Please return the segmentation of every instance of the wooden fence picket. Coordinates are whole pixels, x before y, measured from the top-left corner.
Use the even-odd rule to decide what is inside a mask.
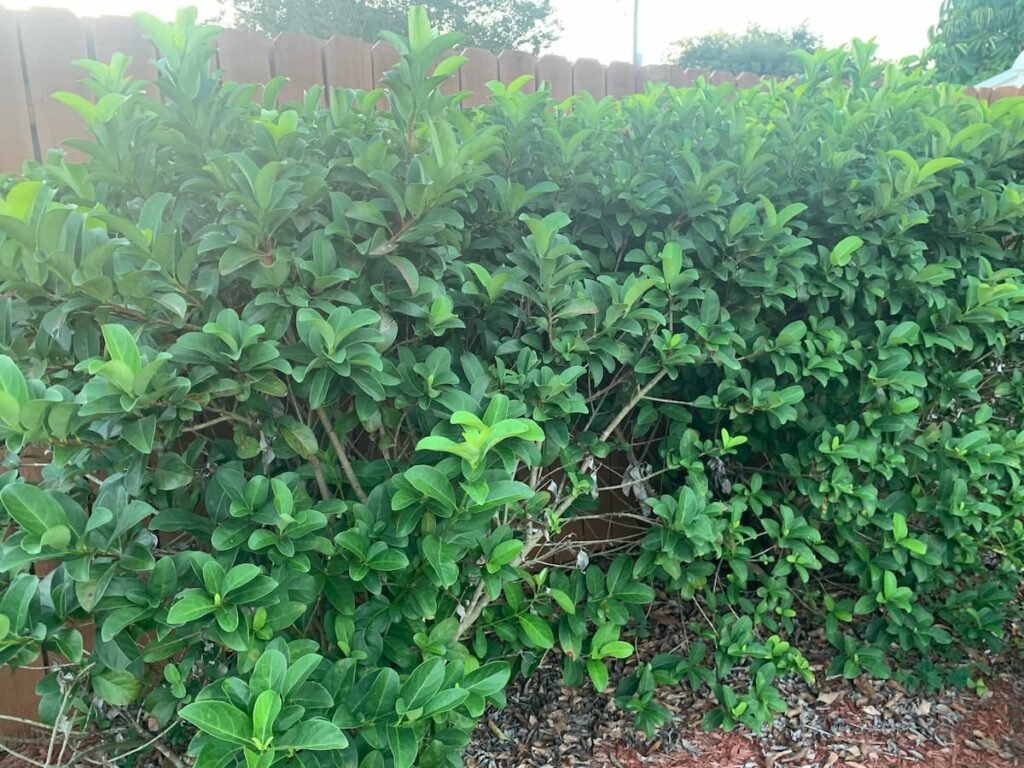
[[[278,35],[274,38],[271,51],[273,72],[275,76],[285,76],[289,81],[282,87],[279,98],[283,102],[298,102],[302,100],[304,92],[314,86],[324,84],[323,40],[304,34],[286,32]]]

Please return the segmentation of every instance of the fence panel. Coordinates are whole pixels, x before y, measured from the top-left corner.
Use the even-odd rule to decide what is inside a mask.
[[[537,60],[534,55],[520,51],[505,50],[497,57],[498,63],[498,79],[507,84],[524,75],[529,75],[533,78],[522,87],[522,92],[534,92],[536,88],[536,66]]]
[[[265,83],[271,76],[270,58],[272,45],[270,39],[254,31],[242,29],[224,29],[217,40],[219,66],[224,72],[225,79],[240,83]]]
[[[468,48],[463,51],[463,55],[469,60],[461,68],[461,89],[471,93],[463,103],[469,106],[478,106],[484,104],[488,101],[489,93],[486,83],[499,79],[498,61],[494,54],[488,50],[480,48]]]
[[[93,45],[94,58],[108,64],[113,54],[118,52],[130,55],[133,59],[127,73],[139,79],[152,79],[157,72],[150,62],[158,55],[156,49],[144,35],[141,28],[134,20],[128,17],[107,16],[90,20],[89,30]]]
[[[637,92],[644,92],[647,83],[660,83],[669,82],[668,69],[667,65],[647,65],[639,68],[637,76]]]
[[[330,88],[343,88],[357,90],[371,90],[374,86],[370,45],[362,40],[348,37],[334,36],[326,44],[324,50],[326,81]]]
[[[400,60],[400,53],[388,42],[380,40],[371,47],[371,57],[373,88],[381,87],[383,75],[397,64]],[[387,97],[383,95],[378,103],[379,109],[387,109],[389,104]]]
[[[0,138],[0,173],[20,170],[25,160],[35,157],[32,135],[32,127],[22,67],[16,20],[13,13],[0,8],[0,70],[4,75],[0,80],[0,113],[3,117],[3,134]]]
[[[302,100],[304,92],[315,85],[324,85],[324,67],[322,55],[324,44],[323,40],[302,34],[286,32],[278,35],[274,38],[272,50],[272,67],[275,76],[284,76],[289,79],[280,92],[280,102],[297,102]]]
[[[621,97],[637,92],[637,69],[635,65],[622,62],[613,62],[607,68],[606,80],[608,96]]]
[[[85,72],[71,62],[87,57],[86,39],[81,20],[69,11],[61,9],[42,8],[17,14],[29,99],[41,155],[44,159],[48,150],[60,147],[65,139],[88,136],[84,121],[71,109],[53,98],[52,93],[59,91],[70,91],[85,96],[89,95],[79,82]],[[81,160],[81,154],[74,150],[69,150],[69,157]]]
[[[565,57],[550,55],[545,55],[538,59],[536,65],[536,76],[538,84],[545,82],[549,83],[551,95],[560,102],[573,94],[573,69],[569,61]]]
[[[588,92],[592,94],[594,98],[599,100],[607,94],[606,79],[606,67],[597,60],[590,58],[584,58],[576,61],[573,66],[573,80],[572,89],[574,94]]]

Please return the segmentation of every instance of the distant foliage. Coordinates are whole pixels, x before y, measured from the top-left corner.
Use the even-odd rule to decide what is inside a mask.
[[[938,78],[947,82],[971,84],[1008,69],[1024,49],[1024,3],[1019,0],[943,0],[937,25],[929,30],[930,46],[924,58],[933,62]]]
[[[195,768],[453,768],[488,706],[503,706],[507,681],[557,660],[568,686],[608,689],[650,734],[672,716],[658,701],[657,686],[686,685],[715,696],[707,727],[761,726],[786,709],[777,678],[815,676],[805,651],[831,645],[830,675],[892,677],[911,687],[966,683],[986,651],[1003,647],[1024,564],[1024,178],[1024,105],[1013,99],[991,105],[874,60],[872,46],[800,54],[800,78],[737,92],[734,86],[658,87],[620,101],[581,95],[562,105],[517,83],[494,86],[490,105],[466,110],[440,87],[464,61],[448,53],[460,35],[436,35],[418,8],[404,37],[389,35],[402,60],[373,93],[311,90],[301,103],[280,104],[281,78],[259,86],[223,82],[210,64],[217,33],[183,12],[174,25],[138,16],[160,53],[155,84],[126,77],[127,57],[84,64],[91,96],[59,94],[91,127],[92,139],[72,142],[89,159],[72,163],[58,153],[0,184],[0,558],[0,664],[16,667],[67,659],[41,681],[41,720],[118,735],[85,742],[97,763],[131,766],[125,755],[161,739],[196,757]],[[678,650],[649,658],[638,652],[664,594],[681,603]]]
[[[733,73],[748,72],[767,75],[786,76],[802,71],[799,62],[789,55],[791,51],[798,50],[812,52],[821,46],[820,38],[813,34],[805,23],[790,30],[768,30],[756,25],[750,25],[744,33],[736,34],[721,31],[684,39],[678,43],[674,62],[680,66],[709,69]]]
[[[286,31],[299,32],[321,37],[341,34],[374,42],[383,30],[401,34],[405,29],[411,0],[222,0],[231,7],[234,17],[243,24],[271,34]],[[561,30],[550,0],[430,0],[424,4],[430,17],[440,29],[464,33],[468,45],[486,48],[496,53],[506,49],[539,52],[546,49],[559,37]]]

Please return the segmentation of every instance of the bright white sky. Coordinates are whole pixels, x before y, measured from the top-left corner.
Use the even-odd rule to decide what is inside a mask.
[[[717,30],[740,31],[753,21],[769,28],[787,28],[808,20],[811,30],[823,37],[826,45],[838,45],[854,37],[878,39],[881,56],[895,59],[920,52],[926,43],[928,27],[937,21],[940,0],[640,0],[640,49],[646,63],[662,62],[674,41],[681,37]],[[553,46],[552,52],[571,58],[591,57],[606,61],[631,59],[632,0],[552,0],[564,27],[564,37]],[[0,0],[8,9],[21,9],[35,5],[69,8],[83,17],[105,14],[128,15],[138,9],[169,18],[180,3],[173,0]],[[220,6],[217,0],[193,0],[204,17],[218,13]]]

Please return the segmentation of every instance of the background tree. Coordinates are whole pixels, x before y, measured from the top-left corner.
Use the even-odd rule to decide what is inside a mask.
[[[284,31],[300,32],[320,36],[339,34],[376,42],[381,31],[386,30],[401,34],[405,32],[410,4],[424,5],[430,17],[439,29],[460,31],[467,35],[469,45],[487,48],[497,53],[504,49],[530,50],[536,53],[546,48],[559,37],[562,28],[554,16],[550,0],[224,0],[237,23],[272,34]]]
[[[943,0],[938,24],[929,30],[930,45],[924,56],[934,64],[939,79],[957,83],[976,82],[1009,68],[1024,47],[1024,4],[1018,0]]]
[[[720,31],[683,39],[677,43],[676,63],[681,66],[733,72],[751,72],[759,74],[784,76],[794,74],[799,70],[799,63],[787,54],[796,49],[812,51],[820,47],[821,39],[809,30],[805,22],[789,30],[768,30],[756,24],[749,25],[744,33],[737,34]]]

